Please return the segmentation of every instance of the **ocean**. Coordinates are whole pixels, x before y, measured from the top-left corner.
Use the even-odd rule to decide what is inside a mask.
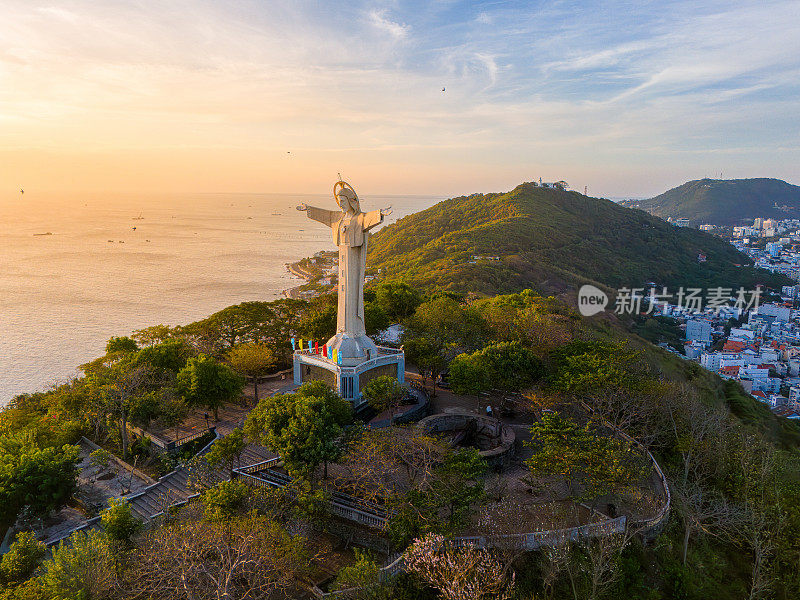
[[[230,305],[252,300],[274,300],[286,289],[303,282],[288,273],[284,265],[324,249],[335,249],[328,229],[294,209],[300,202],[335,209],[332,195],[226,194],[137,195],[125,194],[60,195],[26,192],[0,195],[0,407],[19,393],[41,391],[79,374],[77,366],[103,354],[106,340],[155,324],[185,325]],[[361,198],[363,211],[393,205],[394,211],[385,224],[435,204],[441,197],[415,196],[373,196]]]

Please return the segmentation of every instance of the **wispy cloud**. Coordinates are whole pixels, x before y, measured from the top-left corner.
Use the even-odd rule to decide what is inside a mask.
[[[400,163],[417,183],[416,191],[444,192],[458,181],[433,177],[431,164],[452,175],[475,163],[462,185],[476,185],[479,174],[491,182],[530,178],[530,168],[578,183],[583,178],[612,192],[657,191],[669,174],[677,180],[707,169],[697,157],[705,152],[709,166],[724,152],[735,157],[725,172],[737,175],[775,174],[800,180],[797,115],[800,111],[800,23],[794,16],[797,2],[707,2],[700,8],[690,0],[653,4],[546,1],[538,3],[396,2],[389,4],[360,0],[334,8],[308,0],[267,5],[251,0],[231,4],[208,0],[188,0],[146,7],[133,0],[77,0],[57,5],[29,0],[2,0],[0,45],[0,151],[120,153],[160,148],[180,156],[183,148],[195,148],[218,160],[226,151],[246,153],[244,169],[257,172],[257,157],[301,147],[318,158],[304,164],[309,172],[334,159],[385,178],[384,191],[391,191],[391,173]],[[764,162],[769,146],[785,149]],[[649,166],[637,174],[631,170],[647,161]]]
[[[371,10],[368,14],[370,24],[380,31],[387,33],[396,40],[400,40],[405,39],[408,35],[411,28],[407,25],[393,21],[386,17],[386,10]]]

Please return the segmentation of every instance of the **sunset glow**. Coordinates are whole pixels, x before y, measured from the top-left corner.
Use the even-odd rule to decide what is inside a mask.
[[[797,181],[800,35],[795,2],[709,2],[700,10],[692,2],[656,3],[634,8],[617,3],[539,2],[479,3],[175,2],[166,3],[2,0],[0,6],[0,186],[3,198],[22,187],[41,191],[111,190],[144,191],[325,192],[337,171],[354,179],[365,192],[455,194],[509,189],[520,182],[540,177],[566,180],[577,190],[587,184],[594,195],[649,195],[691,178],[773,176]]]

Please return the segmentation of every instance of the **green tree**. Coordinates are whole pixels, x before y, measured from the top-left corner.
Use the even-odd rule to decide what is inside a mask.
[[[364,315],[365,327],[367,334],[371,335],[387,328],[391,323],[389,318],[382,307],[378,304],[374,302],[365,302]]]
[[[351,600],[389,600],[391,591],[380,581],[381,568],[371,551],[354,548],[355,562],[340,569],[332,585],[332,589],[337,592],[339,597]]]
[[[394,543],[402,546],[415,537],[431,532],[446,534],[451,534],[466,523],[475,505],[485,501],[485,488],[483,478],[487,468],[486,463],[474,448],[448,451],[423,486],[416,487],[403,494],[387,498],[387,502],[391,509],[391,515],[388,525],[388,533]],[[446,511],[446,519],[441,519],[442,511]]]
[[[110,540],[125,543],[129,543],[132,537],[141,529],[142,523],[140,520],[133,516],[130,506],[125,500],[119,499],[109,499],[109,506],[101,515],[101,527]]]
[[[580,471],[584,453],[590,444],[589,440],[584,429],[580,428],[572,419],[562,417],[559,413],[553,412],[543,414],[541,419],[530,428],[531,439],[523,443],[533,449],[533,455],[525,461],[533,478],[552,477],[562,477],[567,481],[571,492]]]
[[[275,367],[277,360],[274,349],[266,344],[258,343],[245,343],[234,347],[228,354],[228,360],[231,368],[252,381],[254,389],[254,401],[256,405],[259,401],[258,384],[259,378],[265,376]]]
[[[174,338],[176,334],[175,329],[166,325],[161,324],[134,331],[131,336],[137,343],[141,347],[145,347],[160,344]]]
[[[273,303],[253,301],[228,307],[200,321],[181,327],[179,333],[183,336],[199,351],[221,357],[238,344],[249,342],[265,342],[271,339],[282,339],[283,330],[279,321],[284,315],[275,309],[283,307],[282,301],[271,302]],[[295,320],[299,315],[292,315]]]
[[[121,353],[130,353],[135,352],[139,349],[136,341],[126,336],[124,337],[113,337],[108,340],[106,347],[106,354]]]
[[[370,380],[364,388],[362,392],[371,407],[380,413],[390,409],[392,417],[400,404],[405,394],[405,388],[399,383],[395,377],[384,375]]]
[[[475,308],[463,305],[452,297],[444,295],[435,298],[419,306],[413,315],[406,322],[407,326],[403,335],[404,348],[409,359],[419,367],[421,372],[429,372],[433,380],[433,394],[436,394],[436,379],[447,368],[447,364],[457,355],[464,352],[471,352],[484,345],[488,331],[487,324]]]
[[[387,281],[379,284],[374,287],[375,297],[375,301],[383,310],[392,322],[399,322],[413,314],[422,301],[421,295],[418,290],[414,288],[402,281]]]
[[[227,402],[233,401],[241,395],[244,385],[244,379],[228,366],[221,363],[207,355],[202,354],[197,357],[189,359],[186,366],[177,374],[177,386],[178,392],[190,405],[203,406],[213,410],[215,421],[219,420],[218,409]]]
[[[493,344],[471,354],[460,354],[450,364],[449,381],[457,393],[474,394],[491,389],[497,389],[508,392],[521,390],[544,375],[544,366],[532,351],[517,342],[502,342]]]
[[[203,492],[201,499],[204,509],[205,518],[210,521],[223,522],[229,520],[235,515],[240,512],[245,505],[248,498],[251,494],[251,490],[248,485],[240,481],[224,481]]]
[[[135,365],[128,361],[120,361],[109,366],[97,365],[88,370],[87,382],[91,389],[93,394],[102,400],[107,410],[117,421],[122,444],[123,458],[127,459],[129,443],[128,424],[131,406],[137,396],[147,391],[155,382],[153,369],[148,365]]]
[[[110,597],[115,578],[115,567],[107,536],[99,531],[79,531],[72,534],[68,539],[52,550],[52,556],[41,565],[43,572],[39,579],[45,598],[51,598],[55,600],[98,600]]]
[[[326,340],[334,334],[336,330],[337,316],[337,309],[335,301],[336,295],[316,298],[309,309],[303,317],[298,327],[298,331],[305,339]]]
[[[648,463],[635,451],[630,442],[595,431],[591,422],[581,427],[571,420],[556,413],[546,413],[540,421],[531,427],[531,439],[523,443],[534,450],[533,455],[525,461],[533,477],[562,477],[568,481],[570,491],[577,501],[595,500],[599,497],[631,490],[649,471]],[[580,491],[575,488],[576,484],[581,486]]]
[[[441,344],[452,348],[455,353],[466,351],[471,351],[482,346],[487,338],[488,330],[487,324],[480,314],[474,307],[462,304],[458,301],[448,296],[439,296],[419,306],[413,315],[408,320],[404,337],[409,339],[420,336],[435,340]]]
[[[477,352],[472,354],[463,353],[455,357],[449,366],[449,370],[448,381],[452,387],[453,391],[459,394],[476,394],[485,390],[491,389],[492,385],[491,374],[488,368],[487,362],[481,354]]]
[[[205,458],[209,466],[214,468],[223,464],[229,472],[232,473],[236,461],[240,459],[242,453],[246,447],[246,443],[244,439],[244,431],[238,427],[225,437],[215,441]]]
[[[42,449],[22,444],[14,444],[14,448],[0,447],[0,504],[3,508],[0,524],[11,525],[23,508],[27,508],[33,515],[44,516],[66,504],[72,495],[77,485],[78,447],[67,445],[60,448],[50,447]]]
[[[632,364],[639,358],[640,353],[630,350],[623,345],[594,341],[576,341],[562,347],[551,353],[551,358],[555,371],[552,380],[553,387],[559,391],[579,394],[611,385],[624,387],[632,382]]]
[[[435,339],[423,337],[418,337],[408,338],[404,337],[404,347],[405,353],[409,360],[416,364],[424,378],[428,375],[431,375],[434,397],[436,394],[436,383],[439,375],[447,369],[449,351],[447,346]]]
[[[22,582],[30,576],[46,554],[46,548],[45,544],[37,540],[33,532],[29,531],[23,531],[18,534],[16,539],[10,547],[9,551],[4,554],[0,563],[0,581],[6,584],[17,584]]]
[[[161,403],[162,395],[161,390],[152,390],[135,395],[129,401],[127,415],[130,421],[136,425],[144,429],[149,428],[151,422],[160,416],[162,407]]]
[[[112,457],[111,453],[104,449],[100,448],[90,453],[89,457],[90,461],[90,465],[96,468],[100,471],[107,469],[111,461]]]
[[[463,448],[448,454],[441,465],[436,468],[431,488],[431,494],[435,497],[437,505],[447,509],[450,530],[464,524],[473,506],[483,501],[485,497],[485,491],[483,477],[487,469],[486,463],[475,448]]]
[[[178,394],[174,388],[165,388],[161,390],[161,396],[159,421],[165,428],[175,428],[175,439],[178,439],[178,428],[183,422],[189,414],[190,410],[189,404],[182,398]]]
[[[131,358],[134,365],[141,365],[145,364],[159,371],[166,371],[174,374],[184,368],[188,359],[191,355],[191,350],[183,339],[170,339],[160,343],[148,346],[140,350]]]
[[[344,427],[352,420],[352,410],[349,404],[319,380],[302,384],[295,393],[265,398],[249,415],[245,424],[245,433],[252,442],[263,444],[282,457],[289,472],[293,474],[313,481],[313,474],[317,466],[324,462],[327,478],[327,462],[338,459],[341,453],[339,441],[344,432]]]

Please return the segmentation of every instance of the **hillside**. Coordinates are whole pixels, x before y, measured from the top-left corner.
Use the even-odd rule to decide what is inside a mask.
[[[381,268],[381,278],[401,277],[419,286],[488,293],[513,291],[529,287],[548,293],[556,293],[575,288],[588,281],[612,287],[639,286],[651,281],[669,288],[687,287],[775,285],[783,282],[782,278],[741,265],[751,264],[749,259],[723,240],[700,231],[676,227],[643,212],[622,207],[610,201],[524,183],[508,193],[478,194],[446,200],[426,210],[406,217],[378,232],[370,241],[368,265],[374,271]],[[706,255],[707,262],[698,262],[699,253]]]
[[[766,178],[727,180],[704,179],[685,183],[653,198],[633,203],[633,207],[639,208],[662,218],[689,218],[693,224],[709,223],[717,225],[735,225],[750,224],[755,217],[766,217],[779,219],[792,218],[800,218],[800,186],[793,185],[781,180]]]

